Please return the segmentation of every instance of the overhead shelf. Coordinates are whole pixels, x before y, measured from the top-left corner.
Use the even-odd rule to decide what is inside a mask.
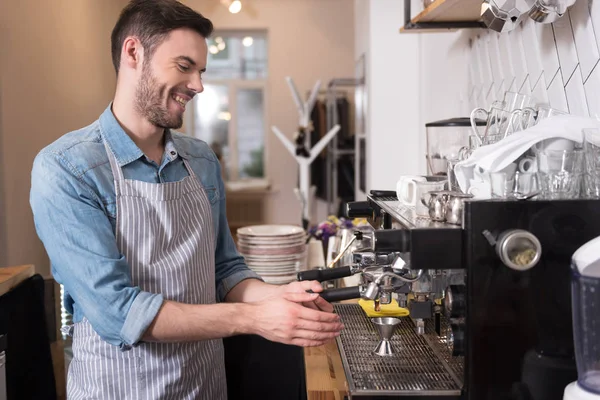
[[[420,32],[444,31],[469,28],[486,28],[485,24],[481,21],[481,10],[482,0],[437,0],[412,19],[410,18],[411,14],[411,0],[405,0],[405,24],[400,30],[401,33]]]

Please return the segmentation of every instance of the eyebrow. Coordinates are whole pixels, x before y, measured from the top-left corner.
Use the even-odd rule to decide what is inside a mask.
[[[197,64],[194,60],[187,56],[181,55],[183,56],[180,56],[176,57],[176,60],[182,60],[187,62],[191,65],[194,66],[198,65]],[[201,72],[205,72],[207,68],[203,68],[202,67]]]

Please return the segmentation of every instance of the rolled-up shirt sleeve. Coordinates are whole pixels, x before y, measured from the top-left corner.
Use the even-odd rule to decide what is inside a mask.
[[[124,350],[138,343],[164,302],[162,295],[145,292],[132,285],[129,265],[117,247],[115,235],[104,205],[96,193],[81,179],[81,175],[60,154],[41,152],[34,161],[31,179],[30,201],[37,233],[43,243],[50,260],[54,277],[64,288],[70,298],[103,340]]]

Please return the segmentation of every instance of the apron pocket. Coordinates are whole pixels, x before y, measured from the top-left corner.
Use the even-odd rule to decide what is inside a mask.
[[[97,356],[90,358],[73,358],[69,366],[67,389],[69,399],[145,399],[147,396],[145,376],[141,373],[140,356],[135,356],[112,358]]]

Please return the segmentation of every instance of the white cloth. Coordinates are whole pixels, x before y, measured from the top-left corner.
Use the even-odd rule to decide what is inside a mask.
[[[600,129],[600,121],[592,118],[569,115],[557,115],[542,120],[534,126],[520,132],[516,132],[496,143],[477,148],[468,159],[457,163],[454,169],[457,180],[462,191],[467,192],[469,188],[471,179],[474,179],[474,169],[488,173],[502,170],[516,160],[533,146],[542,141],[549,139],[567,139],[579,143],[583,142],[583,129],[592,128]]]

